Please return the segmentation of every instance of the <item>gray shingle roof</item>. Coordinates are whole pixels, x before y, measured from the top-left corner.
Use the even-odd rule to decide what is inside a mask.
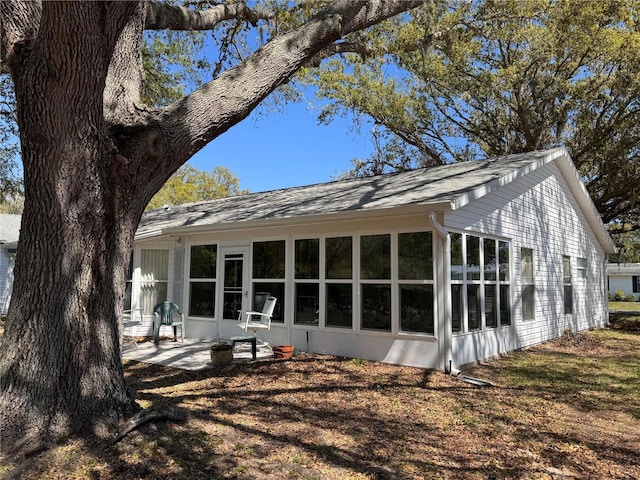
[[[153,210],[145,213],[142,218],[136,236],[142,238],[170,231],[181,231],[184,227],[219,228],[240,222],[249,222],[368,211],[420,205],[431,205],[440,210],[455,209],[484,194],[501,184],[507,183],[517,176],[566,154],[564,147],[550,150],[504,156],[475,161],[456,163],[392,174],[269,191]]]
[[[610,263],[606,265],[606,271],[608,275],[640,275],[640,263]]]

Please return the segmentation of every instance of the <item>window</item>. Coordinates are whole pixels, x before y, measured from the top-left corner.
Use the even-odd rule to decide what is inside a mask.
[[[498,241],[498,258],[499,262],[498,266],[499,284],[500,293],[499,294],[499,299],[500,305],[499,310],[500,326],[511,325],[511,305],[510,282],[510,246],[508,242],[502,241]]]
[[[632,292],[635,293],[640,293],[640,276],[633,276],[632,279]]]
[[[304,239],[295,241],[295,310],[294,323],[298,324],[317,325],[319,321],[319,255],[320,251],[319,246],[319,239]]]
[[[522,292],[522,308],[523,320],[531,320],[535,318],[535,284],[534,265],[533,250],[528,248],[521,248],[521,270]]]
[[[498,326],[498,313],[497,308],[498,304],[496,280],[497,276],[496,240],[490,239],[483,239],[483,250],[484,294],[485,316],[485,324],[487,328],[494,328]]]
[[[571,266],[570,256],[562,256],[563,264],[563,274],[564,296],[564,314],[568,315],[573,313],[573,291],[572,287]]]
[[[469,235],[465,235],[466,243],[466,258],[465,267],[467,283],[466,287],[467,293],[467,327],[469,331],[473,330],[477,330],[481,328],[481,313],[480,278],[480,237]]]
[[[450,233],[451,243],[451,271],[452,329],[453,333],[466,332],[511,325],[510,277],[510,246],[509,242],[468,234]]]
[[[400,314],[400,330],[404,332],[410,332],[434,334],[433,277],[432,232],[398,233],[398,270]]]
[[[391,237],[388,233],[381,235],[369,235],[360,237],[360,273],[362,298],[361,323],[363,329],[391,331]]]
[[[285,273],[285,240],[278,241],[256,242],[253,245],[253,278],[273,278],[284,279]]]
[[[189,284],[189,315],[213,318],[215,310],[216,280],[217,274],[217,245],[213,244],[211,245],[202,245],[192,246],[190,251]]]
[[[587,259],[578,257],[577,260],[577,278],[580,279],[586,279],[587,277]]]
[[[353,242],[351,237],[333,237],[325,239],[325,264],[326,298],[326,325],[332,327],[352,328],[353,301],[352,267],[353,259]]]
[[[450,267],[451,283],[452,311],[452,332],[461,332],[465,311],[463,299],[463,287],[462,283],[463,277],[463,263],[462,244],[463,238],[461,233],[450,233],[451,245],[451,263]]]
[[[156,304],[160,303],[167,300],[169,257],[169,249],[143,249],[141,252],[141,273],[140,292],[141,307],[145,314],[153,314],[153,310]]]
[[[252,263],[253,289],[254,294],[252,308],[260,312],[267,296],[273,296],[277,298],[277,302],[271,322],[284,323],[283,310],[285,303],[285,240],[274,241],[254,242],[253,247]]]

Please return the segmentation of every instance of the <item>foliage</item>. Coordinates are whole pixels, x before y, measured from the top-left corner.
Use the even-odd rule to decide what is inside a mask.
[[[635,229],[640,223],[640,214],[635,214],[631,220],[633,223],[628,222],[620,223],[616,222],[609,224],[608,228],[610,233],[615,240],[618,252],[609,256],[609,262],[614,263],[640,263],[640,229]]]
[[[212,67],[204,55],[205,34],[201,32],[186,32],[166,30],[146,32],[142,49],[142,56],[145,75],[143,98],[148,105],[166,106],[181,98],[188,92],[193,90],[210,78],[210,71]]]
[[[147,210],[155,209],[165,205],[175,205],[208,200],[249,193],[248,190],[240,190],[239,181],[226,167],[217,166],[209,173],[197,169],[188,164],[180,168],[164,185],[152,199],[147,206]]]
[[[640,190],[636,184],[640,174],[640,60],[636,54],[640,46],[640,32],[637,27],[640,5],[634,0],[610,0],[598,2],[570,2],[559,0],[502,1],[482,0],[441,3],[411,12],[411,22],[393,19],[372,29],[379,43],[370,56],[354,55],[331,59],[320,72],[308,71],[305,80],[318,86],[318,95],[332,100],[319,118],[326,122],[343,113],[357,114],[359,122],[372,121],[374,140],[383,139],[372,158],[355,160],[350,176],[390,171],[566,145],[605,223],[639,212]]]

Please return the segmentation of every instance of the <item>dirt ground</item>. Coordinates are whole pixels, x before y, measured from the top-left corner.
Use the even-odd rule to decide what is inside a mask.
[[[608,329],[563,338],[480,365],[464,374],[493,382],[496,386],[480,388],[439,372],[329,356],[300,354],[290,360],[269,360],[195,372],[131,362],[124,365],[131,389],[142,406],[159,410],[168,409],[186,415],[187,421],[151,423],[104,450],[74,442],[42,454],[23,470],[21,478],[154,479],[636,479],[640,476],[640,334]]]

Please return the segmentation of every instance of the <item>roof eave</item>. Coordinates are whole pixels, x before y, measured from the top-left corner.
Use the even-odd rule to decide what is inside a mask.
[[[320,222],[345,222],[375,218],[410,216],[434,211],[441,212],[453,209],[453,201],[448,199],[443,201],[431,202],[391,207],[347,211],[279,218],[272,218],[234,222],[230,222],[201,225],[184,225],[154,230],[135,236],[134,241],[145,240],[166,235],[228,231],[240,231],[260,228],[318,224]]]

